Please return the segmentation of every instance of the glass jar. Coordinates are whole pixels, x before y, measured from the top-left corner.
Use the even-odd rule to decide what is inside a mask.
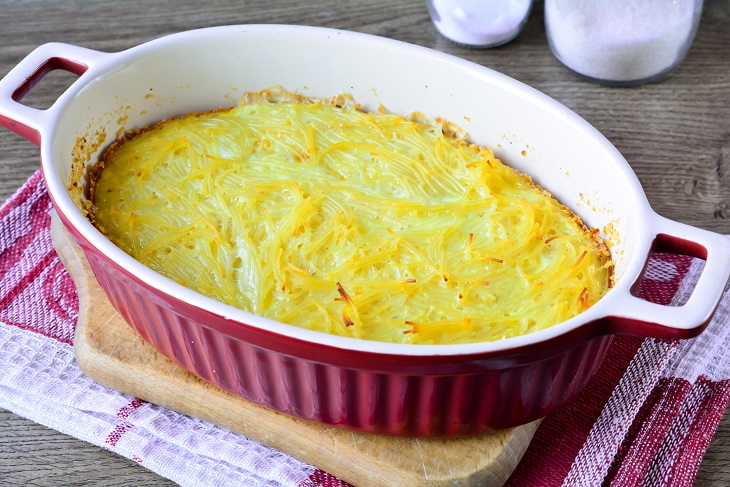
[[[519,34],[527,19],[532,6],[532,0],[426,0],[430,16],[437,30],[446,38],[462,46],[476,48],[486,48],[495,47],[509,42]]]
[[[603,84],[619,86],[631,86],[658,80],[677,67],[684,58],[695,37],[703,5],[702,0],[545,0],[545,24],[550,48],[554,56],[568,68],[587,79]]]

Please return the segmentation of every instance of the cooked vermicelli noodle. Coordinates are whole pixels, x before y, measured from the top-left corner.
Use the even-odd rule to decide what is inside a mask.
[[[341,100],[317,101],[296,97],[282,102],[253,97],[233,108],[173,119],[131,135],[113,145],[103,156],[93,188],[94,222],[120,248],[150,268],[202,294],[262,316],[293,325],[343,336],[398,343],[443,344],[496,340],[541,330],[579,314],[600,299],[610,287],[612,264],[606,248],[578,217],[522,174],[497,160],[490,149],[473,145],[454,135],[447,124],[429,124],[388,113],[366,113]]]

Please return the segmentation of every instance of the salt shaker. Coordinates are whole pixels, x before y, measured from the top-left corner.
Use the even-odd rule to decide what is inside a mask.
[[[618,86],[629,86],[655,81],[662,78],[679,65],[684,58],[695,37],[703,4],[703,0],[545,0],[545,24],[551,51],[562,64],[585,78],[602,84]]]
[[[436,28],[443,36],[460,45],[475,48],[486,48],[495,47],[509,42],[519,34],[527,19],[532,6],[532,0],[427,0],[429,13]]]

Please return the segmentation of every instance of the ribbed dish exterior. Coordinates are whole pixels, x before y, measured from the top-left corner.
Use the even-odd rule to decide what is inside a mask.
[[[346,368],[326,363],[326,353],[317,361],[304,359],[252,344],[226,334],[186,316],[165,299],[165,293],[148,289],[92,250],[86,250],[87,257],[97,279],[113,305],[132,328],[163,354],[197,376],[228,391],[278,411],[304,419],[357,431],[396,436],[441,437],[472,435],[524,424],[544,416],[580,390],[600,364],[611,341],[611,337],[598,337],[554,357],[513,367],[470,374],[402,374],[377,371],[379,364],[364,360],[361,368]]]

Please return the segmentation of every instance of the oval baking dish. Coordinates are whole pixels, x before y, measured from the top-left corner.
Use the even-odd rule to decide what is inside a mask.
[[[42,169],[57,213],[84,251],[95,275],[117,310],[136,331],[162,353],[205,380],[261,404],[301,418],[360,431],[402,436],[445,436],[468,435],[524,424],[545,415],[579,391],[599,366],[614,334],[677,338],[694,337],[708,324],[730,274],[730,248],[725,237],[662,218],[654,213],[628,163],[604,137],[580,117],[547,96],[494,71],[436,51],[378,37],[322,28],[269,25],[245,25],[204,29],[168,36],[119,53],[108,54],[60,43],[45,44],[28,55],[0,83],[0,123],[41,146]],[[87,181],[83,168],[95,163],[100,152],[125,130],[141,127],[173,116],[235,104],[242,93],[277,86],[318,98],[346,92],[370,111],[382,104],[388,111],[405,115],[415,111],[455,122],[470,134],[471,141],[493,148],[497,157],[531,176],[610,242],[617,282],[601,301],[576,317],[542,331],[501,341],[456,345],[407,345],[367,341],[324,334],[268,320],[199,295],[146,268],[110,243],[89,221],[79,207]],[[644,301],[632,295],[652,251],[671,251],[706,259],[706,265],[690,300],[681,307],[665,307]],[[80,77],[47,111],[28,108],[19,100],[53,69],[66,69]]]

